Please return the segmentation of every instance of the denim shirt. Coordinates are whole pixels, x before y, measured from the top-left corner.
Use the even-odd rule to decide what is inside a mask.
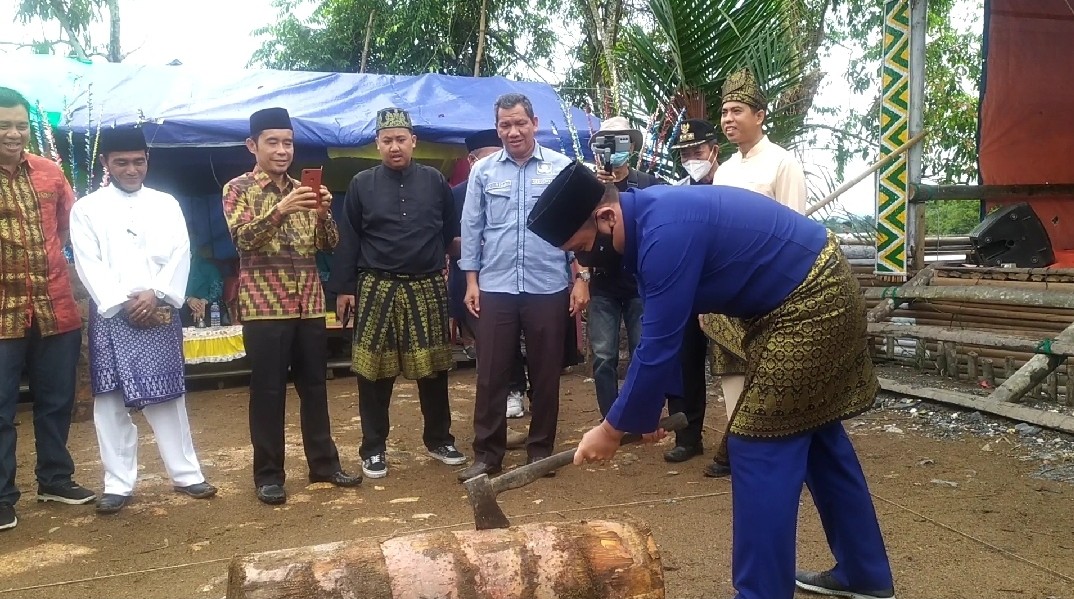
[[[536,144],[532,157],[522,167],[512,160],[505,149],[478,161],[473,167],[469,176],[461,223],[461,257],[458,263],[461,271],[479,271],[479,288],[485,292],[517,294],[551,294],[566,290],[570,281],[569,254],[549,244],[527,229],[526,222],[531,210],[546,187],[572,160],[561,154]]]

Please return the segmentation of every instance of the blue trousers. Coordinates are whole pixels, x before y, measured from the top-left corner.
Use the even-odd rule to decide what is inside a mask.
[[[626,327],[628,351],[632,355],[640,340],[641,328],[641,319],[643,304],[640,298],[624,299],[602,296],[593,296],[588,306],[587,319],[587,331],[593,356],[593,375],[598,405],[602,418],[607,414],[618,395],[618,374],[620,335],[620,322],[624,322]]]
[[[798,509],[803,483],[808,486],[819,513],[829,546],[836,560],[834,575],[841,583],[858,590],[880,590],[892,587],[892,576],[877,518],[862,470],[851,443],[841,423],[835,423],[807,433],[787,438],[755,439],[732,435],[727,439],[732,471],[733,539],[732,573],[738,599],[792,599],[795,587],[795,552]]]
[[[81,330],[42,337],[35,322],[23,338],[0,340],[0,504],[14,505],[21,495],[15,484],[16,466],[16,430],[14,425],[21,373],[27,366],[30,390],[33,396],[33,419],[36,448],[36,477],[40,485],[55,485],[70,481],[74,470],[74,465],[67,446],[76,386],[76,368],[81,348]]]

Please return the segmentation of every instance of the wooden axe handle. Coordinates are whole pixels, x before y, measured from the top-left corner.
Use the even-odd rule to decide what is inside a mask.
[[[569,449],[512,470],[495,478],[490,481],[496,493],[524,486],[547,474],[573,462],[576,449]],[[685,428],[688,422],[686,416],[680,412],[661,419],[657,427],[669,431],[676,431]],[[621,441],[621,445],[636,443],[641,440],[641,435],[635,434],[625,434]]]

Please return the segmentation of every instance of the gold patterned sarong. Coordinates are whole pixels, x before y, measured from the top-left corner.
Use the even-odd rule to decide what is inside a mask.
[[[401,375],[412,380],[428,377],[438,372],[449,370],[454,366],[448,331],[448,301],[445,281],[439,274],[421,275],[405,275],[368,271],[363,271],[358,277],[355,313],[355,332],[352,351],[352,370],[360,376],[369,380],[376,380]]]
[[[839,247],[837,238],[829,232],[828,240],[804,281],[773,311],[757,318],[742,320],[745,382],[743,393],[729,427],[730,433],[757,438],[769,438],[793,435],[860,414],[872,406],[879,387],[868,352],[864,304],[857,281]],[[704,315],[703,330],[717,341],[728,339],[720,318]]]

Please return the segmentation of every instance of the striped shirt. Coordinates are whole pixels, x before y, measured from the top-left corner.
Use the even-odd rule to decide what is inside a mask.
[[[316,263],[317,250],[332,251],[339,239],[338,227],[331,217],[319,221],[314,212],[299,212],[284,216],[275,209],[277,203],[301,183],[289,177],[284,189],[280,189],[263,170],[256,166],[253,171],[231,180],[223,189],[223,207],[228,226],[240,258],[238,305],[242,320],[255,320],[301,318],[320,318],[326,315],[324,296]]]
[[[0,339],[22,339],[35,321],[42,337],[81,329],[82,320],[73,294],[67,263],[63,251],[68,235],[70,212],[75,200],[74,194],[61,169],[53,161],[24,152],[23,159],[12,172],[0,168]]]

